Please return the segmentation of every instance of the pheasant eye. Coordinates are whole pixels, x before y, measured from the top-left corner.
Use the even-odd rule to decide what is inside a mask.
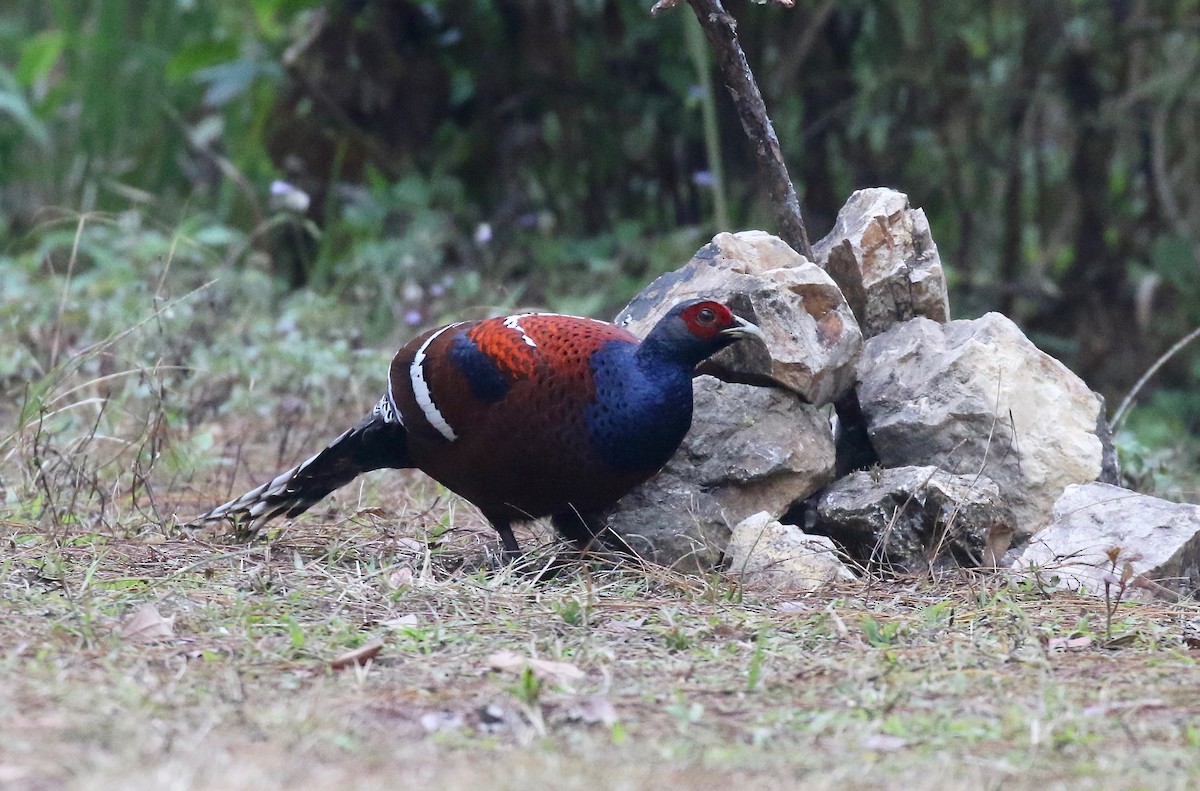
[[[696,314],[697,321],[702,324],[710,324],[714,322],[716,318],[715,311],[710,308],[703,308]]]

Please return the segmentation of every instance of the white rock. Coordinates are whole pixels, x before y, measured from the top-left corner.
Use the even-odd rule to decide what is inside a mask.
[[[726,553],[730,572],[745,588],[793,592],[812,591],[836,582],[857,579],[843,563],[832,540],[826,537],[806,535],[797,526],[780,524],[767,512],[760,512],[745,519],[734,528]]]
[[[1106,578],[1114,597],[1127,562],[1132,573],[1126,598],[1173,597],[1173,593],[1194,596],[1200,593],[1200,506],[1174,503],[1111,485],[1096,483],[1069,486],[1054,506],[1051,524],[1032,539],[1013,567],[1047,580],[1057,577],[1059,587],[1103,595]],[[1116,548],[1116,566],[1108,553]]]

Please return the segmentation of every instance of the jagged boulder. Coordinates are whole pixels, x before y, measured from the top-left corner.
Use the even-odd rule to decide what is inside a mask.
[[[1036,348],[1008,318],[993,312],[975,320],[938,323],[921,317],[898,325],[866,341],[858,367],[858,394],[871,443],[884,467],[931,465],[955,474],[984,475],[995,482],[1015,515],[1018,542],[1047,524],[1051,507],[1067,485],[1117,479],[1116,460],[1108,432],[1103,401],[1064,365]]]
[[[760,231],[718,234],[688,264],[655,280],[630,302],[615,321],[642,337],[673,305],[688,298],[707,297],[723,301],[738,313],[759,325],[767,337],[767,344],[745,342],[733,345],[707,361],[699,370],[727,381],[784,387],[819,405],[832,402],[853,387],[855,362],[861,347],[861,334],[852,313],[836,284],[822,269],[801,256],[780,239]]]
[[[658,475],[623,498],[609,515],[607,524],[648,560],[691,570],[709,570],[717,564],[729,540],[731,527],[751,515],[763,510],[775,517],[833,480],[834,452],[830,426],[824,415],[790,391],[728,383],[703,375],[694,382],[696,408],[692,427],[676,455]]]
[[[1013,536],[1014,517],[995,483],[981,476],[972,477],[952,475],[931,467],[907,467],[854,473],[839,480],[808,501],[802,509],[801,524],[806,533],[830,537],[864,568],[901,573],[917,573],[947,565],[997,567]]]
[[[726,553],[729,572],[746,588],[790,592],[805,592],[819,589],[836,582],[856,580],[855,576],[843,562],[833,541],[826,537],[807,535],[796,526],[782,524],[765,511],[747,517],[734,527]]]
[[[948,290],[942,264],[923,209],[910,207],[907,195],[888,188],[871,188],[855,192],[839,212],[834,229],[814,246],[814,257],[840,287],[855,315],[865,338],[873,337],[898,323],[918,316],[941,322],[949,320]]]
[[[1051,523],[1031,540],[1013,566],[1046,582],[1056,581],[1057,586],[1103,596],[1107,582],[1111,597],[1116,597],[1123,586],[1122,598],[1174,598],[1179,595],[1200,597],[1200,506],[1174,503],[1107,484],[1070,485],[1054,505]]]

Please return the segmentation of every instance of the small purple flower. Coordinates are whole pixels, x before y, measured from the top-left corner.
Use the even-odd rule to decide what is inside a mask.
[[[693,172],[692,181],[696,186],[704,188],[711,188],[715,186],[715,177],[711,171],[704,170]]]
[[[482,222],[476,228],[474,236],[474,240],[477,245],[483,246],[489,243],[493,238],[493,229],[489,222]]]
[[[302,190],[287,182],[280,180],[274,180],[270,186],[270,203],[275,208],[302,214],[307,211],[311,203],[311,197]]]
[[[423,319],[421,312],[415,309],[410,309],[404,313],[403,321],[409,326],[414,327],[420,325]]]

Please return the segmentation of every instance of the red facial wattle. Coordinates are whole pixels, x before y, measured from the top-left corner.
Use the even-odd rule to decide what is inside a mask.
[[[699,338],[708,339],[715,337],[720,332],[733,326],[735,322],[732,314],[726,306],[720,303],[712,301],[702,301],[689,306],[682,312],[681,317],[691,333]]]

